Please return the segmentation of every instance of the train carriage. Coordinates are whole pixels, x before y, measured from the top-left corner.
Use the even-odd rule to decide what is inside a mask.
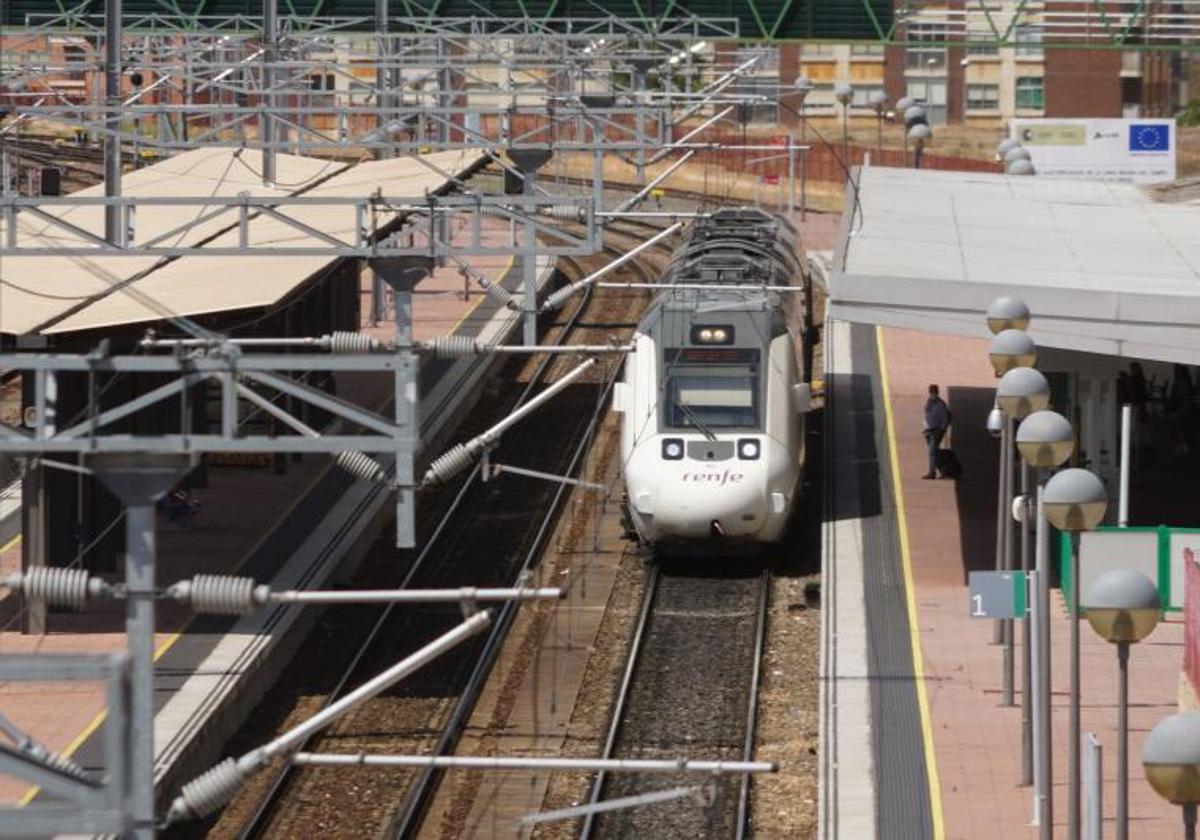
[[[802,382],[803,294],[808,278],[797,252],[798,237],[789,220],[751,208],[723,209],[695,222],[663,277],[664,287],[640,324],[613,405],[622,416],[621,452],[626,490],[625,515],[645,547],[666,553],[725,554],[749,552],[781,540],[798,494],[805,455],[805,417],[810,399],[809,384]]]

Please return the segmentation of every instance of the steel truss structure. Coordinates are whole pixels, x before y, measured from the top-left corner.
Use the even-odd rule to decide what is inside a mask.
[[[1084,0],[1014,0],[999,3],[994,0],[966,0],[959,4],[948,4],[939,0],[903,0],[890,23],[871,15],[874,34],[879,43],[931,47],[1030,47],[1030,41],[1018,39],[1018,31],[1034,25],[1039,31],[1038,47],[1055,48],[1149,51],[1200,51],[1200,0]],[[864,12],[870,14],[870,5],[864,0]]]
[[[632,126],[668,124],[674,112],[693,103],[720,68],[696,57],[698,25],[647,38],[613,34],[617,26],[593,27],[582,33],[502,26],[497,33],[459,32],[453,21],[414,35],[417,22],[382,15],[374,35],[348,35],[343,28],[303,29],[295,19],[272,20],[269,14],[254,28],[188,30],[161,26],[144,33],[122,29],[117,86],[105,94],[98,80],[112,71],[112,62],[95,47],[110,40],[92,25],[67,36],[41,28],[10,35],[0,71],[0,105],[19,112],[22,118],[49,120],[86,129],[92,137],[113,136],[144,148],[165,150],[234,143],[304,152],[326,149],[372,148],[386,153],[469,146],[516,148],[570,142],[577,134],[571,123],[586,120],[593,145],[614,139],[645,145]],[[66,96],[54,83],[63,79],[83,79],[91,98]],[[647,96],[647,76],[655,72],[664,80],[661,92]],[[61,47],[63,38],[78,38],[70,52]]]
[[[904,0],[892,7],[874,0],[845,0],[838,8],[841,32],[823,31],[812,25],[798,35],[784,24],[812,1],[786,0],[777,3],[747,2],[738,11],[749,11],[747,25],[738,17],[711,17],[682,13],[684,4],[669,4],[674,14],[559,17],[527,14],[521,17],[443,16],[413,0],[399,0],[402,16],[392,18],[391,31],[411,35],[487,36],[518,39],[568,36],[597,39],[714,40],[766,43],[802,40],[854,40],[884,44],[953,47],[1018,47],[1017,26],[1033,24],[1043,27],[1043,47],[1145,50],[1193,50],[1200,46],[1200,0],[1009,0],[967,0],[953,5],[942,0]],[[207,31],[245,34],[262,33],[260,16],[190,14],[177,6],[177,11],[129,15],[126,29],[152,35]],[[317,14],[280,17],[282,33],[333,36],[378,30],[376,16],[324,16]],[[19,24],[28,30],[94,36],[103,32],[103,16],[94,14],[85,3],[57,14],[29,14]],[[918,35],[909,28],[913,23],[922,26]]]
[[[0,69],[0,108],[14,112],[0,128],[0,151],[30,122],[74,126],[105,142],[105,197],[24,197],[11,194],[7,175],[0,190],[0,256],[98,256],[314,255],[365,259],[394,293],[396,333],[388,347],[356,334],[334,334],[313,346],[330,354],[253,352],[182,317],[172,318],[192,338],[161,354],[110,354],[106,341],[84,356],[29,352],[0,355],[0,370],[20,370],[32,384],[25,428],[0,423],[0,450],[53,463],[55,452],[77,457],[67,468],[93,473],[125,506],[126,551],[124,584],[128,659],[103,672],[127,697],[127,707],[114,700],[106,783],[61,781],[51,764],[0,751],[0,764],[67,796],[70,805],[24,811],[29,826],[153,835],[156,825],[153,773],[154,611],[162,590],[155,584],[155,501],[179,482],[201,452],[327,452],[343,470],[395,492],[396,545],[413,546],[418,364],[411,332],[411,288],[445,257],[502,253],[524,256],[525,344],[537,344],[536,254],[588,254],[600,246],[600,219],[630,211],[653,186],[603,216],[604,155],[630,155],[644,181],[644,167],[669,154],[712,147],[692,138],[741,104],[727,89],[759,59],[742,55],[727,67],[699,58],[696,39],[736,37],[736,22],[691,20],[659,28],[652,37],[619,17],[564,25],[537,20],[394,18],[381,0],[375,17],[353,21],[278,16],[275,0],[266,0],[262,19],[187,20],[184,16],[123,16],[119,0],[109,0],[103,27],[84,14],[50,18],[5,39]],[[482,149],[506,171],[510,195],[486,195],[447,175],[460,192],[419,196],[196,196],[167,198],[122,195],[122,149],[129,146],[163,153],[205,145],[262,147],[264,182],[275,182],[275,152],[373,150],[381,156],[460,148]],[[390,377],[393,400],[388,415],[365,410],[307,383],[301,374],[354,370]],[[554,152],[590,153],[595,175],[590,196],[549,196],[536,176]],[[197,209],[191,225],[225,221],[221,234],[191,247],[177,247],[185,227],[147,237],[139,233],[137,218],[169,204]],[[201,812],[238,784],[242,770],[221,765],[184,789],[175,815]],[[62,589],[64,569],[47,568],[41,539],[23,571],[31,606],[41,610]],[[115,404],[101,401],[98,384],[118,375],[153,375],[155,388]],[[176,421],[153,434],[127,434],[122,426],[136,416],[170,400],[183,406]],[[87,381],[87,416],[66,425],[58,415],[59,387]],[[213,428],[193,428],[188,404],[201,386],[219,394],[220,415]],[[248,433],[238,425],[242,403],[273,417],[285,434]],[[487,244],[480,232],[484,215],[509,221],[515,236],[508,248]],[[304,236],[302,242],[256,240],[254,218],[270,219]],[[104,234],[71,223],[71,207],[105,206]],[[47,678],[69,678],[78,664],[53,657],[29,663]],[[343,214],[335,234],[304,219],[305,207]],[[50,83],[64,75],[82,76],[87,94],[78,102]],[[320,430],[307,422],[310,407],[334,419]],[[460,636],[482,629],[486,613],[464,621]],[[700,124],[676,143],[674,129],[694,117]],[[51,233],[33,236],[26,216]],[[468,236],[450,237],[465,218]],[[14,824],[0,812],[0,833]],[[552,222],[578,222],[579,233]]]
[[[128,772],[130,732],[130,662],[124,654],[95,656],[21,656],[7,655],[0,659],[0,681],[28,681],[103,682],[107,714],[102,731],[105,777],[101,779],[85,772],[72,762],[42,754],[37,750],[0,745],[0,772],[33,782],[65,801],[59,805],[29,809],[0,808],[0,836],[48,836],[61,833],[112,834],[126,831],[130,824],[128,806],[131,791],[131,778]]]
[[[30,197],[0,195],[0,254],[19,256],[91,256],[138,255],[168,257],[193,256],[303,256],[376,258],[511,255],[515,247],[485,243],[481,224],[484,215],[532,228],[538,241],[532,243],[530,254],[575,255],[594,253],[600,247],[592,197],[541,195],[524,196],[464,195],[394,197],[378,194],[364,197],[273,196],[185,197],[126,196]],[[200,215],[173,229],[146,239],[138,237],[137,217],[171,205],[204,210]],[[70,209],[90,206],[114,208],[120,217],[120,237],[112,242],[70,222]],[[226,231],[238,233],[237,243],[226,243],[218,236],[197,244],[179,245],[182,234],[200,223],[227,220]],[[255,239],[252,221],[257,217],[272,218],[307,238],[298,243]],[[349,237],[320,229],[288,212],[297,208],[332,210],[345,222],[330,221],[333,231],[351,230]],[[22,233],[19,222],[25,213],[35,218],[44,230],[35,237]],[[401,231],[383,237],[378,233],[400,214],[407,223]],[[546,213],[580,222],[585,230],[575,234]],[[448,232],[460,222],[469,235],[452,240]]]

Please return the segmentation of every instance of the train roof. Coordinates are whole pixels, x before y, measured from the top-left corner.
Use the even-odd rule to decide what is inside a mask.
[[[798,235],[790,220],[755,208],[721,208],[693,224],[662,280],[665,284],[704,284],[757,286],[772,285],[794,285],[803,268],[797,255]],[[693,298],[718,296],[718,289],[708,294],[694,290]]]
[[[666,285],[681,285],[678,289],[665,288],[650,308],[646,321],[658,318],[663,311],[691,311],[717,306],[723,311],[771,309],[779,304],[779,295],[762,291],[763,286],[795,286],[803,283],[804,268],[798,256],[798,233],[789,219],[753,207],[721,208],[691,225],[661,280]],[[746,286],[745,290],[733,288],[729,286]],[[709,285],[716,288],[698,288]]]

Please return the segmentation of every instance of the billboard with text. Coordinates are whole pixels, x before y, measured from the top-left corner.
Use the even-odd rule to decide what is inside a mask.
[[[1176,175],[1175,121],[1168,119],[1062,119],[1040,118],[1036,119],[1016,119],[1011,122],[1010,136],[1018,141],[1029,151],[1037,175],[1144,183],[1155,183],[1174,180]]]

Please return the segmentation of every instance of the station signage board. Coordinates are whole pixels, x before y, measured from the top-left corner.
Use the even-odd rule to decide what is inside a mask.
[[[1139,183],[1156,183],[1174,180],[1176,176],[1176,136],[1174,120],[1168,119],[1108,119],[1094,118],[1074,119],[1013,119],[1009,134],[1028,150],[1037,175]]]
[[[968,613],[971,618],[981,618],[1000,619],[1023,618],[1027,613],[1027,579],[1025,573],[1018,571],[970,571],[968,579]]]

